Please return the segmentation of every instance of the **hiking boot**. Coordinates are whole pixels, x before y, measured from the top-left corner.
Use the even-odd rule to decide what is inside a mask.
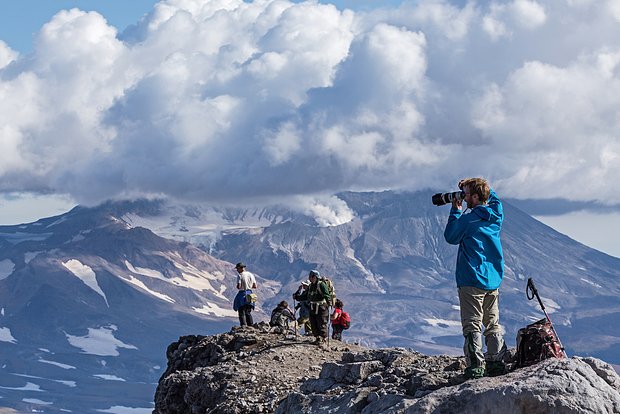
[[[466,367],[464,371],[464,377],[467,379],[475,379],[484,377],[485,373],[485,368],[483,367],[478,367],[474,368],[470,367]]]
[[[326,339],[323,337],[316,337],[314,343],[318,345],[322,345],[326,343]]]
[[[487,361],[486,364],[486,375],[490,377],[493,377],[502,375],[506,373],[506,367],[503,361]]]

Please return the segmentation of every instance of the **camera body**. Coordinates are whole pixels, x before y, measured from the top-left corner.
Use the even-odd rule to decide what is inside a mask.
[[[437,193],[432,196],[432,202],[434,205],[439,206],[447,204],[452,203],[452,200],[463,201],[465,197],[465,191],[454,191],[456,192],[444,193]]]

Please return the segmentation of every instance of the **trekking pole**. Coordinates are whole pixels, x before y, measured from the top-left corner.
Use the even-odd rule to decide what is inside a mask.
[[[528,278],[526,289],[526,295],[529,301],[536,297],[545,315],[545,316],[549,323],[557,339],[565,358],[568,358],[564,347],[554,327],[554,326],[545,309],[545,307],[541,299],[535,286],[532,278]]]
[[[330,339],[331,335],[330,334],[331,316],[331,305],[328,305],[328,318],[327,329],[328,333],[327,340],[327,345],[329,349],[330,343]],[[333,325],[332,328],[333,330]]]
[[[297,340],[297,332],[298,328],[297,323],[297,315],[296,317],[297,310],[296,301],[295,297],[293,297],[294,301],[294,306],[293,311],[294,309],[293,315],[295,319],[294,321],[295,335],[295,340]]]

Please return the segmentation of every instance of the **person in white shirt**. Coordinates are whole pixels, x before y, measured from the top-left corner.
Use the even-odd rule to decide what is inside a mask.
[[[234,301],[234,309],[238,311],[240,326],[253,326],[253,319],[251,313],[255,306],[255,304],[246,300],[247,296],[252,293],[252,289],[257,289],[256,277],[250,272],[245,270],[246,266],[241,262],[234,267],[238,271],[237,284],[238,293]]]

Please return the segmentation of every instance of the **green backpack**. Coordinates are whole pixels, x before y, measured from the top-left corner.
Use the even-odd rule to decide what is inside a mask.
[[[333,307],[335,307],[336,296],[336,292],[333,283],[330,278],[324,277],[319,278],[319,283],[323,283],[327,290],[330,299],[326,299],[327,301],[328,306]]]

